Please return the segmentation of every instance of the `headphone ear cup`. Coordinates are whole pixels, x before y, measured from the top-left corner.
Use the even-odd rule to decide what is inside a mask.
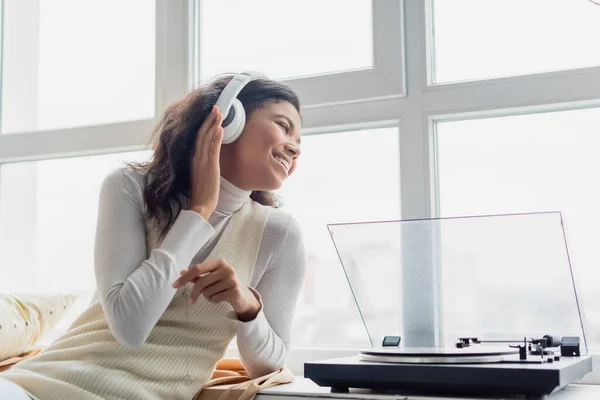
[[[223,129],[223,135],[222,144],[228,144],[234,142],[241,134],[244,128],[246,120],[245,111],[243,105],[237,98],[233,100],[230,110],[228,114],[224,119],[222,125]]]

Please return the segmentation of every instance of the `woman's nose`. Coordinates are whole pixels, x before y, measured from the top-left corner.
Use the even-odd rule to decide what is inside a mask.
[[[285,148],[286,152],[292,156],[292,158],[297,158],[300,156],[301,152],[300,147],[293,144],[289,143],[285,145]]]

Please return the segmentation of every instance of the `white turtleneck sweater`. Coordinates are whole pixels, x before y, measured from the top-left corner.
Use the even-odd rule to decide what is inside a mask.
[[[169,271],[166,265],[135,262],[146,258],[145,232],[133,228],[142,215],[143,187],[142,176],[125,168],[112,173],[105,180],[101,192],[95,253],[95,266],[98,291],[110,327],[117,340],[126,346],[135,347],[142,345],[177,291],[171,285],[180,276],[178,271]],[[297,299],[304,279],[305,255],[299,224],[291,215],[278,209],[272,209],[268,217],[250,286],[258,292],[262,306],[256,318],[250,322],[237,322],[237,346],[243,365],[253,377],[262,376],[283,366],[291,341],[293,319]],[[251,192],[243,190],[221,177],[218,205],[207,221],[194,211],[182,210],[161,245],[181,265],[191,265],[203,262],[215,246],[233,214],[249,201]],[[152,307],[147,300],[152,292]],[[111,296],[116,290],[119,296]]]
[[[305,259],[299,224],[288,214],[280,210],[269,208],[262,221],[240,226],[240,215],[259,206],[249,199],[250,192],[243,191],[222,178],[217,208],[207,221],[193,211],[181,211],[163,240],[159,243],[150,235],[144,215],[143,180],[141,174],[125,169],[113,172],[103,182],[100,197],[95,252],[95,266],[97,290],[93,303],[66,334],[49,347],[49,352],[22,362],[0,376],[23,386],[36,393],[35,399],[44,400],[44,392],[51,398],[66,398],[60,392],[63,388],[71,390],[69,398],[95,398],[90,393],[104,392],[101,386],[111,373],[119,375],[106,391],[113,393],[109,398],[117,398],[119,386],[136,398],[159,393],[167,387],[177,388],[181,393],[193,393],[194,388],[204,382],[186,381],[184,374],[203,379],[210,377],[209,363],[217,361],[228,329],[232,329],[230,339],[236,334],[240,359],[252,377],[262,376],[283,366],[290,345],[292,322],[297,298],[304,277]],[[205,326],[202,322],[203,310],[207,307],[206,321],[217,320],[222,306],[197,304],[189,319],[181,314],[191,283],[176,290],[171,285],[180,275],[180,270],[219,254],[230,254],[233,259],[233,266],[240,265],[241,281],[255,289],[262,306],[255,319],[248,322],[239,321],[233,316]],[[203,348],[190,348],[189,333],[195,331],[208,344]],[[152,364],[152,351],[171,366],[164,370]],[[121,354],[120,371],[112,372],[110,354]],[[165,340],[185,342],[184,346],[165,347]],[[73,382],[84,382],[79,379],[89,379],[79,393]],[[234,231],[225,229],[231,222],[237,223]],[[125,347],[116,349],[114,339]],[[231,248],[232,243],[240,243],[238,248]],[[66,386],[60,383],[63,374]],[[77,371],[77,380],[71,375]],[[208,357],[204,362],[201,353]],[[45,376],[50,367],[52,373]],[[141,351],[129,349],[139,347]]]

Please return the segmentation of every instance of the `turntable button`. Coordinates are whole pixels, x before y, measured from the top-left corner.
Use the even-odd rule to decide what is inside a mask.
[[[382,347],[398,347],[401,341],[401,337],[399,336],[385,336],[382,343]]]

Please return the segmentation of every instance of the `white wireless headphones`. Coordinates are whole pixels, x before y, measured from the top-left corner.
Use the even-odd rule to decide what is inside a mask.
[[[244,87],[251,81],[258,79],[269,79],[264,75],[257,72],[245,72],[234,76],[221,93],[216,103],[217,106],[224,117],[222,124],[223,130],[222,144],[228,144],[234,142],[241,134],[245,125],[246,117],[244,108],[237,96]]]

